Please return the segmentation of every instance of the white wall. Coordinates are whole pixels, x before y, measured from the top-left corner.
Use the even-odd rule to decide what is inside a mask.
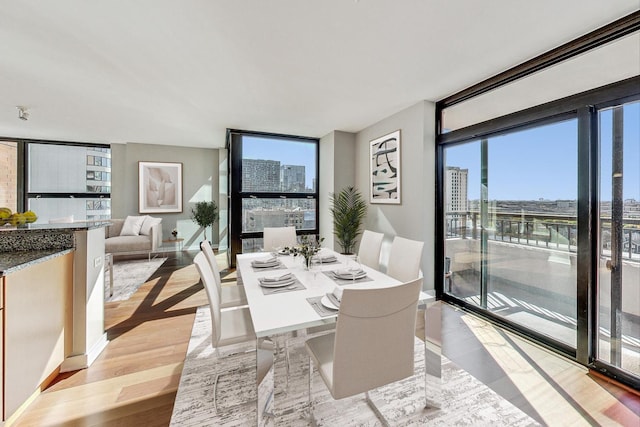
[[[370,204],[365,225],[367,229],[385,233],[385,240],[383,246],[382,262],[385,267],[388,256],[388,249],[394,235],[425,242],[422,260],[422,268],[425,280],[424,289],[433,289],[435,243],[434,239],[435,203],[435,103],[422,101],[360,131],[356,136],[355,183],[364,196],[369,200],[369,141],[399,129],[401,130],[401,205]]]
[[[339,131],[335,131],[320,139],[320,183],[319,190],[320,220],[320,235],[325,239],[323,246],[338,251],[342,251],[333,234],[333,217],[329,211],[330,205],[329,194],[337,192],[346,187],[355,185],[355,134]]]

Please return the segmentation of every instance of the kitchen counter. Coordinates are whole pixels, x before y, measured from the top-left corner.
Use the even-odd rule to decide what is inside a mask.
[[[27,224],[16,227],[0,226],[0,339],[0,348],[4,349],[0,363],[0,376],[3,382],[0,386],[0,426],[4,422],[11,424],[32,399],[52,381],[58,373],[80,370],[91,365],[108,343],[104,327],[104,280],[105,234],[104,227],[109,221],[91,221],[60,224]]]
[[[0,277],[42,262],[64,255],[73,251],[73,249],[48,249],[46,250],[20,251],[14,252],[0,252]]]

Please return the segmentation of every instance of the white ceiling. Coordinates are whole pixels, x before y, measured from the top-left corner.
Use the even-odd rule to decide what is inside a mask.
[[[356,132],[421,100],[438,100],[639,9],[639,0],[494,0],[488,1],[466,0],[127,0],[92,1],[82,0],[0,0],[0,136],[7,137],[109,143],[128,142],[206,147],[224,147],[225,129],[232,128],[320,137],[334,130]],[[30,120],[17,119],[17,105],[29,107]]]

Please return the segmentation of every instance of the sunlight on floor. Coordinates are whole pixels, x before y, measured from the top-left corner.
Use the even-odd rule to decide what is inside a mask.
[[[596,413],[586,414],[580,403],[582,399],[591,401],[589,407],[598,406],[602,412],[613,406],[621,406],[617,400],[587,375],[587,369],[509,333],[505,332],[474,316],[464,315],[463,320],[499,366],[547,424],[556,425],[560,422],[565,425],[587,425],[591,419],[602,425],[615,425],[622,419],[632,419],[636,416],[627,408],[623,406],[617,412],[615,420]]]

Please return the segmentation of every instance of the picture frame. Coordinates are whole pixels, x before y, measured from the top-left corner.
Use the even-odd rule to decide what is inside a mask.
[[[182,213],[182,163],[139,161],[139,213]]]
[[[369,160],[370,168],[370,203],[375,204],[401,204],[401,134],[400,129],[390,133],[370,141],[370,156]]]

